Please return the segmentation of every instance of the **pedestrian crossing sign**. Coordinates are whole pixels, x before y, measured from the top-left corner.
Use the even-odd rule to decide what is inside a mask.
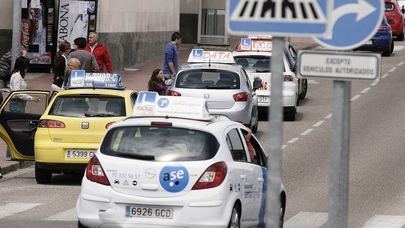
[[[240,35],[253,34],[267,34],[279,36],[298,36],[323,37],[328,36],[330,32],[329,26],[330,17],[333,6],[332,0],[227,0],[226,19],[226,23],[230,34]]]

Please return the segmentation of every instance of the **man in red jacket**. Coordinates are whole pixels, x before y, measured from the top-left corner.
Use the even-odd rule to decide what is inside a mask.
[[[86,47],[86,50],[92,53],[95,57],[96,58],[100,73],[101,72],[107,72],[112,73],[113,69],[112,70],[112,65],[109,53],[106,48],[104,44],[100,43],[98,40],[98,34],[94,32],[90,32],[88,38],[88,43]]]

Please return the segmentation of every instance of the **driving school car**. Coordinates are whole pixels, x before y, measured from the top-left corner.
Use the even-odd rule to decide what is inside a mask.
[[[87,74],[83,71],[74,71],[71,77],[67,88],[56,94],[48,91],[36,91],[32,90],[12,92],[3,103],[0,110],[0,135],[10,148],[12,160],[35,160],[35,175],[37,183],[49,183],[53,173],[83,171],[88,161],[95,153],[108,126],[132,113],[132,106],[138,94],[134,91],[125,89],[122,85],[120,75],[112,74]],[[20,112],[13,112],[13,105],[21,94],[28,95],[39,98],[39,102],[25,102],[25,108]]]
[[[236,227],[256,227],[264,224],[264,213],[267,173],[267,160],[264,150],[254,135],[249,134],[249,129],[243,125],[222,116],[216,118],[208,114],[207,102],[200,98],[160,96],[156,93],[140,92],[134,108],[134,115],[114,124],[109,128],[97,153],[89,162],[82,182],[81,191],[76,204],[79,227]],[[286,202],[286,193],[280,185],[280,221],[283,221]]]
[[[271,71],[270,66],[272,58],[272,43],[271,38],[263,36],[261,37],[255,37],[251,36],[248,38],[242,38],[233,54],[235,62],[243,67],[251,80],[259,77],[262,81],[262,85],[257,91],[259,111],[267,111],[270,104],[270,93]],[[285,119],[293,121],[295,120],[299,99],[304,99],[306,95],[308,86],[306,79],[298,79],[295,74],[296,62],[296,51],[288,42],[284,48],[283,63],[284,70],[283,71],[283,103],[285,115]]]
[[[168,92],[168,95],[175,96],[182,96],[203,98],[207,100],[210,113],[214,115],[223,115],[234,121],[240,122],[251,128],[254,133],[258,128],[258,122],[257,97],[255,91],[258,88],[253,88],[251,82],[242,67],[235,64],[234,59],[231,52],[217,51],[205,51],[202,49],[193,49],[189,56],[188,64],[184,65],[178,73],[173,84]]]

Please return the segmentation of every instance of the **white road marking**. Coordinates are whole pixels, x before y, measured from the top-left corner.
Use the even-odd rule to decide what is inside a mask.
[[[404,62],[401,62],[396,65],[399,66],[400,66],[404,64]]]
[[[76,208],[72,208],[72,209],[67,210],[57,214],[51,216],[47,218],[46,219],[46,220],[57,221],[75,221],[79,220],[77,218]]]
[[[10,203],[0,206],[0,219],[4,218],[5,217],[11,216],[18,213],[29,210],[38,206],[42,204],[39,203]]]
[[[332,116],[331,112],[330,114],[329,114],[323,118],[327,119],[330,119]]]
[[[321,121],[319,121],[313,125],[313,127],[317,127],[321,126],[324,122],[323,120]]]
[[[363,94],[367,92],[372,88],[368,87],[362,91],[360,92]]]
[[[382,77],[383,80],[385,78],[390,75],[387,73],[385,73]]]
[[[321,83],[315,80],[311,80],[313,79],[307,81],[309,85],[310,84],[319,84]]]
[[[380,215],[376,215],[367,221],[363,228],[380,228],[384,227],[395,228],[401,228],[405,226],[405,216],[398,216]]]
[[[405,46],[394,46],[394,52],[400,51],[405,48]]]
[[[376,86],[379,82],[379,80],[375,80],[374,82],[369,85],[373,86]]]
[[[356,100],[362,96],[360,95],[355,95],[355,96],[351,98],[351,100],[352,102]]]
[[[328,218],[328,213],[305,212],[304,212],[301,212],[296,215],[288,220],[284,225],[285,228],[316,228],[320,227],[326,223]]]
[[[398,68],[396,67],[392,67],[388,72],[392,73],[393,72]]]
[[[288,145],[283,145],[281,149],[285,149],[287,146]]]
[[[308,129],[300,134],[303,136],[307,135],[313,131],[313,129]]]
[[[299,140],[299,138],[295,137],[297,138],[294,138],[288,141],[289,144],[291,144]]]

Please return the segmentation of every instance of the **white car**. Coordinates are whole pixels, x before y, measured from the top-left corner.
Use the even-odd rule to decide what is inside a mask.
[[[225,117],[214,118],[208,115],[206,101],[202,99],[152,95],[140,92],[134,110],[134,116],[112,125],[108,131],[97,153],[89,162],[77,202],[77,213],[80,227],[229,227],[258,226],[264,222],[264,197],[267,186],[267,158],[258,140],[251,134],[249,144],[246,139],[250,129],[241,124],[230,120]],[[286,199],[285,190],[281,185],[280,199],[281,203],[280,214],[280,222],[284,218]],[[138,105],[149,101],[150,105]],[[201,114],[194,112],[201,109]]]

